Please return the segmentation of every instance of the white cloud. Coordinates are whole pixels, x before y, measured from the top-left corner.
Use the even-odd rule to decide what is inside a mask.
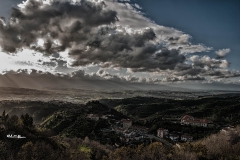
[[[224,58],[231,50],[228,48],[224,49],[221,49],[215,52],[217,54],[217,58]]]
[[[45,72],[54,72],[55,68],[56,68],[57,64],[51,60],[52,57],[45,56],[41,53],[29,50],[30,49],[23,49],[22,51],[15,54],[7,54],[3,52],[0,51],[0,73],[3,73],[3,71],[9,71],[11,70],[16,71],[20,69],[33,69]]]
[[[113,10],[117,11],[119,20],[117,24],[124,27],[127,26],[132,29],[135,30],[140,30],[140,29],[149,27],[153,29],[156,34],[157,37],[155,41],[158,43],[165,44],[170,49],[177,49],[181,48],[181,53],[187,53],[206,52],[212,50],[212,47],[206,47],[205,45],[201,44],[195,44],[195,45],[190,42],[191,36],[178,30],[174,28],[163,26],[160,25],[149,19],[144,16],[144,13],[138,11],[132,7],[128,7],[130,6],[125,0],[125,4],[115,2],[114,0],[106,0],[106,3],[109,8]],[[174,43],[174,44],[168,39],[173,39],[171,38],[176,39]]]
[[[138,4],[134,4],[134,5],[137,9],[141,9],[143,8],[138,5]]]

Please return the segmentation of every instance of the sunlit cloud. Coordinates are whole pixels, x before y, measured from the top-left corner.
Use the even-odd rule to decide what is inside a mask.
[[[218,58],[223,58],[230,52],[230,49],[224,49],[214,52],[217,54],[217,58],[213,58],[208,55],[199,56],[193,54],[211,52],[214,48],[201,44],[192,44],[192,36],[177,29],[160,25],[148,18],[144,16],[139,5],[130,3],[130,1],[126,1],[104,0],[100,1],[92,0],[84,0],[80,2],[79,0],[49,0],[45,1],[33,0],[27,0],[19,4],[19,8],[13,8],[9,22],[3,19],[0,20],[0,42],[2,49],[0,56],[0,72],[23,70],[36,70],[45,73],[60,74],[64,75],[73,73],[78,70],[84,70],[84,73],[106,79],[123,80],[135,82],[158,83],[164,82],[195,81],[205,81],[210,79],[239,77],[238,71],[233,72],[229,70],[230,64],[227,60]],[[4,40],[1,36],[6,37]]]
[[[44,57],[42,53],[35,52],[28,49],[23,49],[23,50],[15,54],[7,54],[3,52],[0,51],[0,73],[2,73],[4,71],[8,71],[12,70],[16,71],[20,69],[33,69],[46,72],[53,72],[55,69],[57,65],[55,61],[54,63],[51,59],[52,57],[45,56]]]

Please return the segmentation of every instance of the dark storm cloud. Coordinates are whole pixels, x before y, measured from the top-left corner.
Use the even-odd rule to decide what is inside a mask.
[[[190,44],[189,39],[190,38],[189,35],[182,35],[178,37],[170,37],[168,40],[171,45],[180,44]]]
[[[176,50],[169,50],[165,48],[159,50],[158,46],[154,45],[155,44],[147,43],[144,47],[138,48],[134,48],[131,46],[137,45],[138,41],[134,41],[135,38],[118,35],[114,35],[110,41],[105,39],[102,41],[94,41],[91,45],[92,49],[86,51],[76,50],[70,53],[70,55],[74,56],[77,60],[72,64],[76,66],[91,64],[91,63],[96,64],[100,64],[101,67],[117,67],[130,68],[133,72],[142,71],[147,71],[147,72],[163,70],[168,69],[173,69],[176,65],[185,61],[185,57]],[[93,47],[92,45],[97,45],[97,47]]]
[[[182,76],[187,75],[194,76],[198,75],[203,72],[204,72],[204,69],[202,68],[197,67],[199,68],[194,68],[190,67],[192,68],[181,70],[177,69],[179,70],[173,75]]]
[[[0,44],[3,50],[3,51],[12,53],[24,48],[29,48],[38,51],[51,54],[69,49],[69,54],[74,60],[71,66],[84,66],[90,64],[100,64],[101,67],[118,67],[129,68],[135,71],[156,71],[168,69],[173,69],[176,65],[185,61],[185,57],[176,50],[171,50],[161,47],[152,41],[157,37],[153,29],[147,28],[128,33],[123,27],[114,25],[117,20],[117,12],[107,9],[106,8],[104,3],[94,3],[84,0],[79,3],[62,2],[58,1],[53,2],[49,5],[45,4],[41,1],[29,0],[23,8],[12,8],[11,17],[9,23],[4,22],[4,19],[0,24]],[[38,46],[38,40],[43,38],[44,42],[43,46]],[[124,31],[117,31],[121,29]]]
[[[240,77],[240,73],[239,71],[233,72],[227,70],[223,71],[225,70],[209,70],[211,71],[206,71],[200,74],[203,76],[211,76],[213,79],[226,78]]]
[[[117,16],[117,12],[108,8],[104,2],[98,3],[82,0],[76,3],[69,0],[54,0],[49,4],[45,4],[44,1],[28,0],[22,8],[12,8],[10,20],[0,19],[0,45],[3,51],[10,53],[14,53],[26,48],[41,52],[47,55],[53,56],[62,51],[68,51],[69,56],[73,59],[72,66],[74,67],[90,65],[98,65],[103,68],[115,67],[120,68],[127,68],[134,72],[167,72],[174,77],[182,77],[178,80],[197,80],[202,78],[197,76],[214,76],[214,74],[219,74],[216,69],[225,69],[229,67],[230,63],[224,60],[213,59],[207,56],[193,56],[188,59],[180,52],[191,53],[205,51],[209,49],[201,45],[193,45],[189,42],[190,36],[181,32],[175,35],[170,33],[166,39],[167,43],[165,45],[157,43],[160,31],[175,33],[175,30],[160,26],[158,29],[146,28],[141,27],[137,30],[121,25]],[[146,82],[151,82],[155,80],[133,77],[122,77],[110,74],[102,71],[91,75],[79,71],[71,75],[72,78],[89,77],[99,79],[111,79],[117,81]],[[56,57],[53,63],[49,62],[42,64],[45,65],[57,66],[63,71],[71,71],[66,68],[65,61],[58,61]],[[227,54],[228,50],[221,50],[215,53],[222,58]],[[222,76],[227,75],[224,77],[234,76],[234,73],[221,72]],[[134,14],[124,14],[118,11],[123,15],[132,19],[137,16]],[[139,18],[135,18],[140,24],[147,19]],[[43,40],[44,44],[38,44],[39,40]]]
[[[2,49],[7,52],[15,52],[23,47],[27,47],[39,51],[51,53],[58,51],[62,51],[66,49],[71,47],[71,42],[80,43],[88,38],[87,35],[91,30],[92,27],[96,27],[100,25],[113,23],[117,20],[116,18],[117,12],[110,10],[105,10],[102,4],[94,4],[90,2],[83,0],[79,3],[73,4],[69,2],[54,2],[50,5],[43,4],[42,1],[29,0],[24,8],[12,8],[10,20],[6,25],[4,22],[0,22],[0,27],[1,45]],[[38,42],[36,41],[40,38],[45,40],[44,47],[37,47],[31,44]],[[61,45],[54,44],[54,39],[57,39]]]
[[[190,63],[180,64],[176,65],[175,69],[171,72],[172,76],[165,79],[165,81],[169,81],[196,80],[201,80],[201,78],[216,79],[223,78],[227,78],[240,77],[240,75],[239,71],[231,71],[227,69],[230,65],[229,61],[211,58],[208,56],[199,56],[195,55],[188,58],[188,61],[190,61]],[[188,76],[188,78],[185,77]],[[181,77],[180,79],[178,78]],[[186,78],[181,78],[184,77]]]
[[[173,77],[177,76],[178,77],[184,76],[197,77],[195,76],[205,77],[205,78],[207,77],[211,79],[215,79],[226,78],[240,77],[240,72],[238,71],[234,71],[224,70],[213,68],[207,69],[199,67],[192,67],[194,68],[184,69],[186,70],[181,70],[173,72]],[[186,80],[193,80],[195,79],[186,78],[188,79],[183,79]],[[197,81],[197,78],[196,79]]]

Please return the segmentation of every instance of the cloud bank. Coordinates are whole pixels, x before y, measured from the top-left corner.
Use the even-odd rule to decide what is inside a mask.
[[[2,51],[10,54],[19,52],[24,49],[29,49],[43,54],[44,56],[51,57],[61,52],[66,52],[71,61],[58,58],[51,58],[52,62],[47,61],[40,64],[43,66],[49,66],[56,65],[52,68],[62,68],[63,72],[69,69],[63,66],[80,67],[85,67],[91,65],[95,65],[101,68],[125,68],[134,73],[140,72],[161,74],[164,78],[158,79],[144,78],[125,75],[125,78],[110,74],[100,70],[90,77],[104,77],[104,79],[113,79],[117,81],[152,82],[199,80],[203,81],[210,78],[226,78],[239,76],[239,72],[233,72],[226,69],[231,65],[227,60],[218,60],[224,58],[230,51],[230,49],[223,49],[216,52],[217,58],[212,58],[208,56],[189,55],[187,54],[202,52],[208,52],[213,49],[202,44],[191,44],[191,36],[173,28],[158,25],[145,17],[141,11],[141,7],[126,1],[102,0],[50,0],[46,1],[28,0],[19,5],[19,8],[12,8],[11,14],[9,20],[2,18],[0,20],[0,44]]]
[[[122,90],[173,90],[194,89],[218,89],[239,90],[239,84],[230,82],[212,81],[207,81],[204,83],[199,83],[203,78],[198,76],[190,77],[186,76],[171,78],[169,77],[162,80],[156,79],[151,79],[132,77],[125,77],[118,75],[112,75],[100,69],[97,73],[89,74],[82,70],[76,71],[70,74],[54,74],[47,72],[43,72],[35,70],[18,70],[17,72],[13,71],[9,71],[2,75],[0,75],[0,87],[7,87],[30,88],[37,89],[60,88],[65,88],[86,89],[106,91],[115,90],[113,91]],[[187,82],[192,79],[192,82]],[[175,87],[169,87],[173,85]],[[214,85],[215,87],[211,86]]]
[[[98,73],[88,74],[83,70],[76,71],[70,74],[54,74],[47,72],[43,72],[35,70],[18,70],[17,72],[13,71],[9,71],[0,76],[0,87],[8,87],[31,88],[37,89],[56,88],[68,88],[100,90],[108,90],[106,91],[113,90],[150,90],[163,89],[167,90],[172,88],[161,85],[158,85],[151,82],[147,83],[148,79],[140,79],[136,77],[123,77],[110,74],[100,70]]]
[[[9,22],[7,23],[2,19],[0,26],[0,34],[1,38],[0,43],[3,51],[11,53],[19,51],[23,48],[27,48],[48,54],[52,54],[58,52],[68,50],[70,56],[74,59],[73,66],[83,66],[89,64],[99,64],[103,67],[116,67],[131,68],[135,71],[141,70],[145,70],[149,71],[163,69],[172,69],[179,63],[183,63],[184,58],[177,49],[166,48],[156,43],[157,37],[155,31],[151,28],[142,28],[134,31],[125,26],[115,25],[118,20],[117,12],[106,7],[104,2],[95,3],[90,1],[84,0],[75,3],[67,1],[52,1],[48,3],[44,3],[44,1],[29,0],[24,3],[21,8],[13,8]],[[179,43],[186,43],[187,40],[182,40],[180,35]],[[163,33],[167,28],[162,28]],[[139,20],[141,24],[141,16]],[[124,25],[124,21],[120,23]],[[42,44],[38,43],[42,40]],[[185,34],[185,39],[188,39]]]

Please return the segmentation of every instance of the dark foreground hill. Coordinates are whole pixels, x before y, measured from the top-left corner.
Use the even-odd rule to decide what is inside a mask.
[[[66,110],[72,108],[78,108],[83,107],[83,105],[71,103],[70,102],[52,101],[45,102],[41,101],[27,101],[9,100],[3,100],[5,101],[0,101],[0,111],[2,112],[5,110],[6,113],[11,116],[11,115],[15,115],[20,116],[27,113],[31,116],[32,116],[35,123],[37,123],[41,122],[42,118],[46,117],[50,115],[59,110]]]
[[[238,124],[240,123],[240,98],[239,94],[230,94],[228,95],[203,98],[199,98],[183,100],[165,99],[161,98],[145,97],[139,97],[120,99],[103,99],[99,101],[106,105],[110,106],[123,114],[131,117],[137,119],[150,119],[159,117],[164,118],[179,118],[187,114],[200,118],[207,118],[221,124],[227,123]]]
[[[44,102],[40,101],[1,101],[0,106],[1,110],[5,110],[1,117],[0,140],[0,159],[49,159],[90,160],[103,159],[115,160],[146,159],[150,160],[159,159],[167,160],[204,159],[239,159],[240,155],[240,142],[239,127],[235,127],[233,131],[219,132],[219,129],[188,126],[182,126],[176,122],[182,115],[189,114],[201,118],[208,118],[221,125],[232,124],[239,124],[240,111],[239,106],[240,102],[239,96],[233,95],[234,96],[203,98],[188,100],[168,100],[159,98],[141,97],[95,101],[91,101],[85,104],[76,104],[67,102],[55,101]],[[120,145],[120,136],[112,131],[108,132],[107,128],[125,118],[131,118],[134,125],[147,126],[151,134],[156,135],[157,129],[161,127],[166,128],[171,132],[175,131],[177,133],[181,132],[191,134],[194,138],[195,142],[178,143],[178,145],[166,146],[160,142],[156,142],[156,139],[152,139],[149,143],[137,144],[131,144],[126,143]],[[19,134],[28,138],[25,139],[11,139],[7,138],[7,134]],[[95,120],[88,117],[90,115],[97,115],[102,118]],[[104,116],[110,116],[111,118],[105,120]],[[34,126],[34,122],[39,122],[35,125]]]

